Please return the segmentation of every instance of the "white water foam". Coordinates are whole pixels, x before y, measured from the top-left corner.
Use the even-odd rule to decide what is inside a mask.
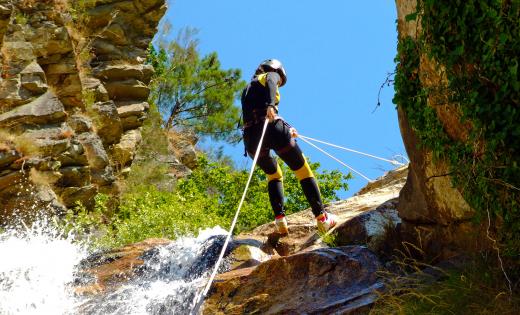
[[[182,237],[165,246],[158,247],[153,256],[145,260],[146,273],[138,278],[123,286],[114,292],[99,299],[87,300],[80,309],[83,314],[97,315],[112,314],[188,314],[194,306],[195,298],[199,295],[207,277],[208,269],[208,262],[200,259],[208,248],[208,241],[214,237],[223,235],[227,232],[219,227],[202,230],[197,237]]]
[[[216,236],[223,235],[227,232],[218,227],[201,231],[197,237],[182,237],[167,245],[159,247],[145,259],[145,267],[142,274],[112,293],[92,298],[78,297],[74,295],[72,283],[76,280],[75,275],[79,263],[88,256],[86,246],[74,241],[72,237],[63,235],[44,219],[33,224],[30,228],[12,229],[0,234],[0,315],[64,314],[188,314],[203,286],[214,254],[208,254],[208,244],[214,244],[210,240]],[[211,251],[219,247],[212,246]]]
[[[10,230],[0,235],[0,314],[10,315],[15,314],[74,314],[74,298],[69,284],[73,282],[75,265],[86,256],[85,248],[74,242],[72,238],[61,235],[46,220],[35,222],[30,228],[25,228],[21,230]]]

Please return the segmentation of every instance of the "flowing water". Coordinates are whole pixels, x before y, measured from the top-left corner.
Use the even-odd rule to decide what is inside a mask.
[[[41,220],[29,227],[21,227],[9,229],[0,234],[0,314],[101,314],[188,314],[201,288],[205,284],[204,280],[214,263],[222,245],[224,230],[219,227],[201,231],[197,237],[183,237],[167,245],[156,248],[146,253],[145,263],[139,276],[122,286],[114,292],[93,298],[79,297],[74,295],[73,284],[82,281],[79,270],[89,255],[85,245],[75,241],[72,236],[63,235],[46,220]]]

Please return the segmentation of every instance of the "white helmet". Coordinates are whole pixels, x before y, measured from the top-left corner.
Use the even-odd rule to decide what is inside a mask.
[[[271,71],[277,72],[280,76],[282,81],[279,86],[283,86],[287,82],[287,78],[285,70],[282,64],[279,60],[275,59],[268,59],[264,61],[259,65],[258,69],[264,72]]]

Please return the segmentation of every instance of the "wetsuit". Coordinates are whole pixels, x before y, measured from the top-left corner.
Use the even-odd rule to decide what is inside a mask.
[[[317,217],[324,212],[318,185],[310,168],[297,143],[290,133],[291,126],[282,119],[280,118],[268,124],[262,147],[259,156],[257,164],[268,176],[268,191],[271,205],[277,218],[284,215],[282,175],[281,169],[274,157],[270,153],[271,149],[293,170],[300,183],[306,197],[311,206],[313,214]],[[275,72],[268,72],[255,76],[244,90],[241,98],[244,123],[244,142],[246,150],[252,158],[259,142],[269,106],[274,107],[276,112],[280,96],[278,88],[279,75]]]

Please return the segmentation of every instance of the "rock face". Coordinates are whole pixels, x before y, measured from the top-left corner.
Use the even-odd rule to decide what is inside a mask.
[[[87,205],[92,203],[92,198],[98,191],[117,192],[116,180],[120,171],[131,164],[141,137],[140,130],[149,107],[146,102],[149,92],[147,85],[153,73],[152,67],[143,63],[146,57],[146,50],[166,9],[165,0],[57,1],[52,0],[40,1],[0,0],[0,182],[9,184],[0,186],[0,202],[5,205],[0,212],[0,225],[8,220],[9,214],[16,210],[40,210],[42,203],[39,194],[22,194],[29,185],[48,192],[45,197],[53,196],[52,205],[71,206],[78,200]],[[18,195],[24,195],[24,205],[17,203]],[[44,176],[30,176],[32,168]]]
[[[385,229],[389,226],[394,230],[399,223],[396,207],[397,198],[407,176],[407,168],[404,167],[390,172],[373,183],[369,184],[353,197],[329,205],[327,210],[337,215],[339,219],[338,226],[332,234],[335,248],[330,248],[322,238],[317,234],[314,220],[310,210],[288,216],[289,237],[281,237],[274,232],[274,224],[267,224],[259,227],[250,232],[239,235],[238,239],[258,240],[264,244],[260,247],[266,252],[273,255],[272,259],[252,267],[234,270],[218,276],[204,305],[203,314],[362,314],[366,313],[376,297],[375,290],[382,289],[376,272],[383,267],[379,259],[368,247],[353,244],[367,244],[385,241]]]
[[[203,314],[347,314],[352,311],[360,312],[363,307],[367,307],[373,302],[376,295],[374,291],[381,288],[382,284],[378,282],[376,273],[381,267],[377,256],[366,248],[355,246],[346,246],[334,248],[325,248],[281,258],[270,260],[253,269],[246,269],[233,274],[224,274],[217,278],[213,286],[211,297],[205,301]]]
[[[417,136],[409,123],[405,112],[398,105],[399,123],[403,139],[410,161],[409,173],[406,183],[399,197],[399,215],[402,219],[402,234],[405,239],[422,249],[428,257],[447,258],[460,249],[469,249],[475,247],[475,237],[478,233],[469,221],[475,213],[466,202],[459,190],[453,186],[446,161],[439,159],[434,161],[432,152],[421,147]],[[460,122],[458,110],[455,104],[450,104],[447,99],[441,99],[429,97],[427,101],[428,106],[433,107],[446,133],[454,139],[464,140],[467,136],[467,126]],[[416,0],[397,0],[398,24],[399,37],[400,41],[407,37],[416,38],[421,31],[416,21],[406,21],[406,15],[416,12]],[[425,55],[420,57],[420,64],[417,70],[421,84],[426,87],[442,86],[446,80],[440,66],[434,61]]]

